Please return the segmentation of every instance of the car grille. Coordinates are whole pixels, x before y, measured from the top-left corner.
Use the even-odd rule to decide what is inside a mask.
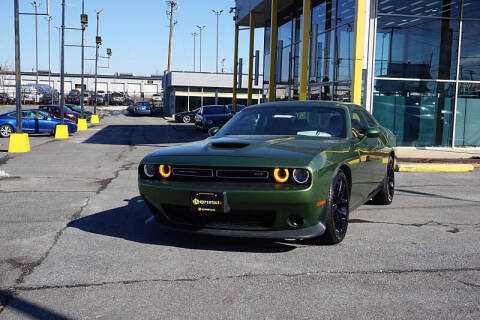
[[[189,207],[176,205],[162,205],[163,211],[167,218],[174,223],[196,226],[197,227],[205,227],[226,229],[249,230],[266,230],[271,228],[275,220],[275,211],[243,210],[233,210],[228,213],[200,213],[192,211]]]
[[[246,181],[250,182],[254,181],[263,182],[267,182],[272,179],[271,169],[259,168],[219,168],[197,167],[174,167],[172,171],[174,179],[183,180],[192,180],[199,179],[204,180],[229,181]]]

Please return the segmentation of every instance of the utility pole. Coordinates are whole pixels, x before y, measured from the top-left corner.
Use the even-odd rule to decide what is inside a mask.
[[[99,31],[99,19],[100,13],[104,10],[102,9],[98,11],[96,11],[96,19],[97,23],[96,28],[96,46],[95,67],[95,89],[94,110],[94,115],[98,114],[97,113],[97,83],[98,67],[99,47],[102,43],[101,39],[98,35]]]
[[[200,72],[202,72],[202,33],[205,28],[205,26],[199,26],[197,25],[198,30],[199,28],[200,42],[200,52],[199,54],[200,60],[199,64]]]
[[[35,33],[36,53],[36,83],[37,87],[35,91],[36,93],[35,95],[36,103],[38,103],[38,86],[39,82],[38,55],[38,7],[41,5],[34,1],[30,4],[34,7],[35,25]]]
[[[47,16],[46,19],[48,23],[48,64],[49,72],[48,79],[49,85],[52,89],[50,93],[51,97],[51,104],[55,103],[54,102],[54,91],[52,86],[51,85],[51,36],[51,24],[52,16]]]
[[[195,73],[196,69],[196,36],[198,35],[197,32],[193,32],[192,34],[194,39],[194,43],[193,48],[194,48],[193,53],[193,70]]]
[[[168,8],[167,12],[167,16],[169,16],[170,24],[169,35],[169,39],[168,66],[167,70],[170,72],[171,68],[172,48],[173,28],[176,23],[176,21],[174,21],[174,11],[178,8],[178,4],[174,1],[166,1]]]
[[[216,15],[217,21],[216,39],[216,73],[218,73],[218,69],[219,61],[218,56],[219,56],[218,52],[219,46],[219,18],[223,11],[223,10],[218,11],[212,10],[212,12]]]

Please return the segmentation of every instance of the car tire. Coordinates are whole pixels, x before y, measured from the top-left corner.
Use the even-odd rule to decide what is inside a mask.
[[[371,199],[370,204],[381,205],[390,205],[393,201],[395,185],[395,174],[394,159],[391,155],[388,162],[386,173],[379,190],[375,196]]]
[[[347,232],[348,226],[350,193],[348,179],[342,170],[339,170],[333,180],[328,194],[328,198],[326,202],[326,217],[325,222],[326,230],[324,234],[316,239],[318,243],[331,245],[340,243],[344,238]]]
[[[185,123],[190,123],[191,121],[191,117],[188,115],[184,115],[182,118],[182,122]]]
[[[6,138],[10,137],[10,136],[14,131],[12,126],[7,124],[4,124],[0,126],[0,135],[2,138]]]

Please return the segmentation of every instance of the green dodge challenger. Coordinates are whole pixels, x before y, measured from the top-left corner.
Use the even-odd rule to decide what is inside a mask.
[[[173,230],[224,236],[283,239],[302,239],[313,238],[321,242],[334,244],[342,241],[346,235],[350,211],[366,202],[387,205],[393,201],[394,188],[395,137],[389,130],[383,127],[367,112],[361,107],[351,104],[318,101],[268,103],[249,107],[238,113],[222,129],[210,128],[211,137],[203,141],[162,149],[151,153],[142,160],[138,169],[139,191],[158,222]]]

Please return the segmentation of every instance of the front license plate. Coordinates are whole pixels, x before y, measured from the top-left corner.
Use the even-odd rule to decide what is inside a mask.
[[[226,197],[224,193],[197,192],[193,192],[191,198],[191,207],[193,211],[200,213],[222,213],[227,212]]]

